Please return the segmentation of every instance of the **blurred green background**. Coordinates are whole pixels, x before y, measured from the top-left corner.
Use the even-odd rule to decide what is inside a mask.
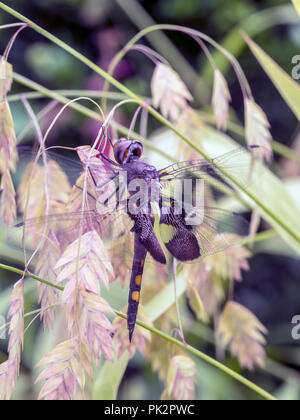
[[[297,121],[247,47],[239,33],[241,27],[290,74],[292,70],[292,57],[300,52],[300,25],[296,23],[298,18],[291,4],[280,0],[154,0],[150,1],[124,0],[11,0],[8,5],[17,10],[83,53],[106,70],[112,57],[140,29],[154,22],[178,24],[201,30],[225,46],[236,55],[247,76],[257,102],[263,107],[270,121],[274,139],[291,147],[299,131]],[[299,286],[300,261],[288,249],[284,249],[273,240],[271,253],[270,244],[262,245],[259,253],[251,259],[251,271],[245,274],[243,283],[236,287],[236,299],[253,311],[269,330],[267,351],[269,357],[283,364],[284,368],[270,363],[265,371],[257,371],[246,376],[283,398],[299,399],[300,357],[299,343],[291,338],[291,318],[300,313]],[[26,29],[19,37],[11,52],[9,60],[16,71],[51,89],[101,89],[104,81],[58,47],[52,44],[30,29]],[[194,41],[181,34],[169,32],[168,38],[176,48],[174,52],[161,38],[153,37],[143,42],[157,49],[160,54],[164,55],[181,75],[196,96],[198,105],[207,107],[211,89],[212,73],[205,58]],[[120,398],[145,399],[159,398],[162,388],[151,368],[140,355],[131,361],[120,390]],[[197,397],[204,399],[255,398],[252,393],[206,364],[200,362],[198,378]],[[116,78],[139,94],[149,96],[153,65],[141,54],[132,51],[122,62],[115,74]],[[21,378],[15,398],[29,399],[35,397],[37,389],[33,384],[32,370],[34,355],[43,353],[47,338],[35,323],[26,336]],[[62,124],[50,135],[50,144],[78,145],[90,143],[97,130],[97,124],[74,113],[66,113]],[[229,83],[233,99],[233,106],[239,119],[243,121],[242,97],[235,77],[225,61],[220,60],[220,65]],[[1,270],[0,293],[0,313],[6,314],[11,286],[17,277]],[[206,342],[210,332],[199,326],[199,333],[204,339],[199,338],[196,334],[190,338],[191,343],[214,356],[213,347]],[[21,131],[28,120],[21,103],[13,102],[12,109],[17,132]],[[27,310],[35,309],[36,292],[30,280],[27,284]],[[118,117],[123,124],[129,124],[133,109],[125,107]],[[9,39],[9,31],[0,31],[0,51],[3,52]],[[0,25],[15,22],[12,17],[0,10]],[[6,340],[0,340],[0,362],[6,359]],[[24,92],[24,87],[14,84],[14,92]],[[44,102],[38,100],[34,106],[38,109]],[[284,164],[276,157],[281,168],[284,176]],[[233,367],[238,368],[233,360],[227,360]],[[156,124],[151,119],[149,132]],[[2,263],[11,261],[0,256]]]

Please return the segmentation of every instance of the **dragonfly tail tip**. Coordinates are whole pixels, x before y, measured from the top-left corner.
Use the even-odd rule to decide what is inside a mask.
[[[129,340],[131,344],[133,336],[134,328],[130,329],[129,330]]]

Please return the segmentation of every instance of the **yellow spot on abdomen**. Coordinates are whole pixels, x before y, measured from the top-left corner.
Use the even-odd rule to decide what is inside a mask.
[[[131,296],[133,301],[138,302],[139,302],[140,294],[138,291],[134,291]]]
[[[141,284],[142,276],[141,275],[137,275],[135,278],[135,282],[137,286],[140,286]]]

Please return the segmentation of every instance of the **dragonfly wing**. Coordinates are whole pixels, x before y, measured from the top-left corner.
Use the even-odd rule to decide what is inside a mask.
[[[169,214],[160,216],[160,235],[166,247],[173,256],[180,261],[192,261],[204,256],[211,255],[224,250],[232,245],[239,244],[248,232],[249,226],[246,220],[239,214],[207,206],[199,207],[195,208],[193,214],[187,215],[183,209],[182,214],[176,214],[174,205],[175,201],[171,201]]]
[[[69,178],[72,184],[76,182],[77,178],[88,169],[90,175],[92,176],[97,186],[104,178],[108,179],[118,175],[118,167],[115,167],[108,162],[104,162],[103,160],[98,158],[97,151],[94,151],[89,157],[90,147],[88,146],[79,147],[71,151],[59,149],[60,153],[51,150],[47,150],[37,158],[38,150],[27,147],[21,146],[18,149],[19,160],[22,165],[26,166],[33,162],[37,159],[38,165],[44,166],[45,162],[44,158],[46,157],[46,162],[54,162],[57,164],[51,166],[51,171],[62,170]]]
[[[73,151],[74,158],[46,151],[46,160],[48,164],[48,179],[51,179],[52,171],[56,174],[60,171],[66,173],[73,188],[66,200],[57,206],[50,209],[50,214],[42,217],[32,217],[20,223],[9,232],[10,245],[19,249],[24,246],[28,253],[37,249],[41,250],[50,245],[53,237],[57,238],[61,256],[74,242],[74,258],[77,254],[75,241],[82,237],[89,238],[88,232],[96,231],[103,241],[108,252],[94,254],[89,252],[88,257],[96,267],[99,262],[108,260],[112,263],[116,277],[121,278],[123,285],[128,277],[128,272],[131,268],[133,253],[133,239],[134,235],[130,232],[133,226],[133,221],[128,217],[124,202],[127,198],[121,191],[117,196],[119,175],[122,168],[97,157],[97,151],[90,156],[90,147],[83,147]],[[30,169],[30,165],[35,161],[36,155],[32,150],[22,148],[19,153],[21,162]],[[20,244],[20,233],[25,230],[25,243]],[[80,245],[83,251],[89,247],[82,238]],[[40,156],[37,162],[39,166],[45,164],[44,157]],[[32,215],[40,216],[41,212],[37,212]],[[84,212],[82,205],[84,201]]]
[[[171,165],[159,171],[159,178],[163,188],[175,180],[182,180],[192,178],[192,177],[199,178],[212,184],[220,182],[224,183],[228,186],[232,187],[232,177],[237,180],[242,186],[246,188],[254,182],[253,177],[253,171],[261,168],[261,164],[253,160],[252,154],[246,149],[240,147],[223,155],[213,159],[207,160],[203,159],[179,162]],[[256,149],[260,147],[255,147]]]
[[[216,208],[205,206],[205,207],[197,209],[196,213],[195,222],[193,222],[194,216],[190,222],[192,223],[191,228],[192,232],[197,238],[201,252],[201,256],[211,255],[223,251],[229,247],[239,244],[243,241],[244,237],[248,235],[249,229],[249,224],[242,216],[236,213]]]
[[[187,261],[194,260],[200,257],[200,250],[198,242],[196,237],[186,224],[185,220],[181,215],[177,215],[172,211],[168,214],[161,214],[160,219],[160,234],[163,241],[165,245],[168,250],[177,260],[182,261]]]
[[[127,241],[128,247],[124,246],[117,250],[120,262],[122,253],[124,257],[129,258],[130,247],[129,245],[130,241],[129,237],[133,224],[125,212],[123,208],[119,208],[116,212],[109,214],[99,214],[93,210],[78,212],[59,214],[53,214],[37,218],[29,219],[16,225],[15,229],[11,229],[9,233],[9,238],[12,243],[12,238],[18,236],[16,232],[25,230],[25,235],[26,241],[25,246],[30,249],[35,247],[41,240],[48,238],[49,232],[54,232],[58,239],[63,250],[71,243],[75,241],[81,236],[91,231],[96,231],[107,246],[108,249],[111,248],[113,253],[117,249],[116,245],[124,238],[124,241]]]

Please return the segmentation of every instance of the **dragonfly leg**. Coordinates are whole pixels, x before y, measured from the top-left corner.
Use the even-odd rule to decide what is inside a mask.
[[[92,199],[96,201],[96,199],[91,193],[87,192],[87,193]],[[75,184],[75,187],[81,190],[82,192],[83,190],[83,188],[78,186],[79,185]]]
[[[120,167],[120,165],[115,162],[108,157],[102,152],[100,152],[97,156],[97,157],[101,157],[102,158],[106,161],[110,163],[110,164],[115,166]]]
[[[88,168],[93,182],[96,188],[97,185],[94,177],[90,167]]]

